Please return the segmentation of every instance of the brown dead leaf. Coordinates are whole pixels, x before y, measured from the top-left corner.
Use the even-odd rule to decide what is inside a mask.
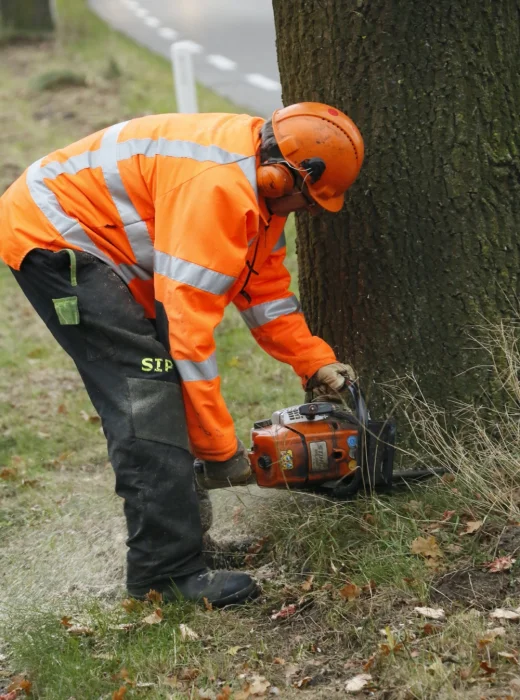
[[[157,605],[158,604],[162,603],[163,599],[163,594],[153,589],[150,589],[146,595],[145,594],[145,599],[148,601],[153,603]]]
[[[442,515],[441,522],[446,522],[450,521],[453,516],[457,512],[454,510],[445,510]]]
[[[314,575],[310,575],[306,580],[301,586],[301,590],[304,592],[309,592],[312,588],[314,577]]]
[[[477,520],[475,521],[467,521],[466,523],[466,527],[465,531],[460,535],[463,536],[473,534],[478,531],[482,527],[483,523],[483,521]]]
[[[411,553],[422,556],[427,559],[431,559],[435,560],[444,556],[437,542],[436,538],[431,534],[428,538],[418,537],[411,543]]]
[[[121,686],[118,690],[114,691],[112,695],[112,700],[123,700],[123,699],[127,692],[127,687],[125,686]]]
[[[360,587],[353,583],[348,583],[340,589],[339,593],[342,598],[349,601],[352,601],[359,597],[362,591]]]
[[[506,659],[512,663],[516,665],[518,665],[518,652],[510,652],[512,653],[506,652],[498,652],[498,654],[497,655],[501,657]]]
[[[304,689],[308,687],[312,682],[313,678],[310,676],[306,676],[301,679],[293,684],[293,687],[300,689]]]
[[[375,581],[371,580],[367,583],[367,584],[363,585],[362,590],[365,593],[369,593],[371,594],[375,592],[377,588],[377,585]]]
[[[494,639],[497,637],[504,637],[506,634],[506,629],[503,627],[495,627],[497,628],[493,628],[486,631],[486,637],[490,637]]]
[[[17,474],[16,470],[12,468],[5,467],[0,470],[0,479],[6,480],[14,480],[17,478]]]
[[[285,659],[284,659],[280,657],[275,657],[272,663],[275,665],[285,665],[286,662]]]
[[[483,566],[488,569],[492,573],[499,572],[509,570],[516,561],[516,559],[511,556],[505,556],[501,557],[497,557],[494,561],[485,563]]]
[[[190,682],[194,680],[198,677],[200,673],[199,669],[192,667],[184,667],[180,672],[178,676],[178,680],[185,682]]]
[[[142,609],[143,605],[142,602],[137,600],[133,598],[129,598],[123,600],[121,604],[124,610],[128,613],[134,612]]]
[[[11,679],[11,682],[7,689],[7,692],[14,692],[23,691],[26,695],[30,695],[32,686],[31,682],[22,676],[16,676]]]
[[[65,414],[67,413],[67,409],[65,405],[64,404],[60,404],[57,410],[58,414]]]
[[[181,637],[184,641],[188,640],[189,641],[194,641],[199,639],[199,635],[186,624],[180,623],[179,628],[181,633]]]
[[[430,636],[439,632],[443,629],[441,626],[432,624],[433,623],[427,623],[422,627],[422,632],[423,636]]]
[[[71,618],[67,616],[63,616],[60,621],[60,624],[65,627],[68,628],[72,627]]]
[[[209,601],[207,597],[203,597],[203,601],[205,609],[209,611],[211,611],[213,610],[213,606]]]
[[[90,415],[85,411],[81,409],[80,414],[81,418],[85,421],[91,423],[98,423],[100,422],[100,418],[99,416],[94,414]]]
[[[490,666],[486,661],[482,661],[481,663],[480,661],[480,666],[481,670],[483,670],[486,675],[490,675],[496,673],[497,669]]]
[[[459,673],[461,680],[468,680],[470,677],[472,673],[472,669],[468,667],[466,667],[461,669]]]
[[[265,677],[258,675],[252,675],[250,683],[249,691],[252,696],[264,696],[269,688],[271,684]]]
[[[230,686],[226,686],[221,689],[221,692],[217,695],[216,700],[228,700],[231,696],[232,691]]]
[[[155,608],[154,612],[142,619],[141,622],[148,625],[152,625],[161,623],[163,619],[163,614],[161,608]]]
[[[297,609],[296,605],[290,603],[290,605],[282,607],[279,611],[271,615],[271,620],[276,620],[288,618],[296,613]]]
[[[369,513],[365,513],[362,517],[365,522],[371,524],[371,525],[375,525],[376,523],[376,519],[373,514]]]

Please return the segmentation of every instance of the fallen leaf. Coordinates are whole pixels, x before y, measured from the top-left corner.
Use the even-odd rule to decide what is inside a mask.
[[[190,641],[199,640],[199,635],[187,625],[180,623],[179,628],[181,633],[181,637],[185,642],[186,640]]]
[[[509,570],[516,561],[516,559],[511,556],[504,556],[502,557],[497,557],[494,561],[485,563],[483,566],[488,569],[492,573]]]
[[[518,653],[498,652],[498,656],[505,658],[513,663],[513,664],[518,665]]]
[[[163,599],[163,594],[153,589],[152,589],[148,591],[149,592],[145,595],[145,599],[150,602],[157,604],[162,603]]]
[[[288,618],[296,613],[297,609],[296,605],[290,603],[290,605],[282,607],[279,611],[271,615],[271,620],[276,620]]]
[[[91,636],[94,634],[94,630],[87,626],[73,625],[68,627],[66,631],[72,636]]]
[[[9,685],[6,692],[16,692],[20,690],[24,692],[28,696],[31,692],[32,683],[28,680],[22,676],[16,676],[12,678],[10,685]]]
[[[112,700],[123,700],[123,699],[127,692],[127,687],[125,686],[121,686],[118,690],[114,691],[112,695]]]
[[[363,666],[363,670],[365,671],[369,671],[376,661],[377,655],[375,652],[365,663]]]
[[[313,678],[310,676],[306,676],[301,679],[292,685],[295,687],[299,689],[303,689],[308,687],[312,682]]]
[[[362,591],[360,587],[353,583],[348,583],[340,589],[339,593],[342,598],[346,600],[351,601],[359,597]]]
[[[313,581],[314,579],[314,575],[310,575],[306,580],[301,586],[301,590],[305,592],[309,592],[312,588]]]
[[[443,627],[436,625],[434,625],[430,623],[426,623],[422,628],[422,632],[424,636],[429,636],[433,634],[435,634],[441,631]]]
[[[233,656],[236,656],[241,647],[239,646],[233,646],[235,647],[231,647],[227,650],[226,654]]]
[[[376,581],[370,580],[367,584],[363,585],[362,590],[363,592],[368,593],[372,593],[376,591],[377,587]]]
[[[458,554],[462,552],[463,548],[460,544],[451,543],[447,545],[446,544],[445,550],[450,553],[454,554]]]
[[[462,536],[472,534],[476,532],[482,527],[483,523],[483,521],[478,520],[480,521],[470,521],[466,522],[466,527],[465,531],[460,535]]]
[[[251,679],[250,684],[249,691],[251,695],[256,696],[261,696],[265,695],[267,691],[271,684],[265,677],[257,675],[253,675]]]
[[[354,693],[362,691],[371,681],[373,677],[369,674],[359,674],[346,682],[345,687],[346,692]]]
[[[203,601],[205,609],[209,611],[211,611],[213,610],[213,606],[209,601],[207,597],[203,597]]]
[[[513,611],[505,609],[498,608],[489,614],[490,617],[496,619],[500,619],[514,621],[518,621],[520,618],[520,613],[516,611]]]
[[[441,522],[447,522],[455,515],[456,511],[454,510],[445,510],[442,515]]]
[[[5,467],[0,470],[0,479],[7,480],[13,480],[17,478],[17,474],[16,470],[12,468]]]
[[[468,667],[464,668],[462,668],[459,673],[461,680],[465,680],[469,679],[472,673],[472,669]]]
[[[68,628],[72,627],[71,618],[67,616],[63,616],[60,621],[60,624],[65,627]]]
[[[494,639],[497,637],[501,637],[505,636],[507,630],[503,627],[497,627],[487,630],[486,635],[491,638]]]
[[[273,664],[278,665],[285,665],[286,662],[285,659],[284,659],[280,657],[275,657],[273,660]]]
[[[143,618],[141,622],[148,625],[152,625],[161,623],[163,619],[163,614],[161,608],[156,608],[153,613]]]
[[[82,410],[81,412],[80,410],[80,415],[83,420],[90,423],[99,423],[101,418],[97,415],[89,415],[86,411]]]
[[[184,682],[189,682],[195,680],[200,674],[199,669],[192,667],[187,667],[182,669],[177,679]]]
[[[138,627],[137,623],[124,623],[113,626],[111,626],[108,628],[112,630],[119,631],[130,632]]]
[[[135,612],[133,611],[141,610],[143,606],[142,602],[139,601],[133,598],[129,598],[123,600],[121,604],[124,610],[128,613]]]
[[[414,554],[420,555],[427,559],[429,558],[434,560],[443,557],[443,553],[440,549],[436,539],[432,534],[428,538],[418,537],[411,544],[411,552]]]
[[[198,695],[198,700],[226,700],[230,696],[226,696],[221,693],[217,696],[212,690],[208,689],[197,689]],[[226,686],[227,689],[230,686]]]
[[[481,663],[480,661],[480,668],[484,671],[486,675],[490,675],[496,673],[497,669],[490,666],[486,661],[482,661]]]
[[[441,481],[443,481],[445,483],[453,483],[455,480],[455,475],[450,473],[446,473],[441,476]]]
[[[415,607],[414,610],[416,612],[420,615],[429,619],[438,620],[445,620],[445,613],[443,609],[439,608],[419,607]]]
[[[226,686],[222,688],[221,692],[217,695],[216,700],[228,700],[230,697],[232,692],[230,686]],[[199,699],[201,696],[199,691],[199,693]]]
[[[64,404],[60,404],[58,407],[57,412],[60,414],[65,414],[67,413],[67,409],[65,405]]]

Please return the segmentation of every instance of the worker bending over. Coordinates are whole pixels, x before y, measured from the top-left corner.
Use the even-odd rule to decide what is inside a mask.
[[[116,479],[116,493],[123,498],[128,531],[127,592],[140,599],[152,588],[163,593],[165,601],[180,597],[223,605],[244,601],[258,592],[254,580],[244,572],[209,571],[203,557],[199,501],[194,482],[193,456],[205,461],[205,482],[211,486],[245,483],[250,476],[250,465],[220,391],[220,379],[215,357],[214,331],[230,301],[235,304],[259,345],[276,359],[291,365],[306,387],[310,380],[338,389],[350,367],[338,363],[331,347],[309,331],[297,300],[289,290],[290,277],[283,263],[286,249],[283,229],[287,214],[300,210],[337,212],[343,207],[344,193],[356,179],[363,160],[363,140],[353,121],[336,109],[319,103],[301,103],[277,110],[270,121],[241,114],[167,114],[138,118],[106,128],[32,164],[0,199],[0,256],[11,269],[22,290],[64,350],[73,358],[101,421]]]

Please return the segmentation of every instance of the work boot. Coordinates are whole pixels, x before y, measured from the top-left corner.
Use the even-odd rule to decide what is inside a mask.
[[[258,596],[260,590],[256,582],[246,573],[232,571],[207,569],[186,576],[163,580],[139,589],[128,588],[129,595],[137,599],[145,599],[147,593],[152,589],[162,594],[165,603],[183,600],[199,602],[205,599],[214,607],[221,607],[243,603]]]

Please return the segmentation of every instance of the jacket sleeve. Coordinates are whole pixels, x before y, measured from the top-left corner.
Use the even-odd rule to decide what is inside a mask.
[[[324,340],[311,334],[304,317],[298,300],[289,290],[291,278],[284,264],[286,252],[285,237],[283,233],[256,277],[252,276],[247,288],[251,302],[238,294],[233,301],[258,344],[269,354],[276,359],[292,366],[304,385],[320,367],[337,361],[333,350]]]
[[[236,452],[237,446],[233,422],[220,391],[220,381],[215,356],[214,330],[223,317],[228,292],[242,271],[246,257],[248,228],[255,225],[255,202],[252,188],[234,165],[210,169],[156,200],[155,276],[155,298],[162,303],[168,320],[170,351],[181,378],[189,436],[193,453],[200,458],[218,461],[226,460]]]

